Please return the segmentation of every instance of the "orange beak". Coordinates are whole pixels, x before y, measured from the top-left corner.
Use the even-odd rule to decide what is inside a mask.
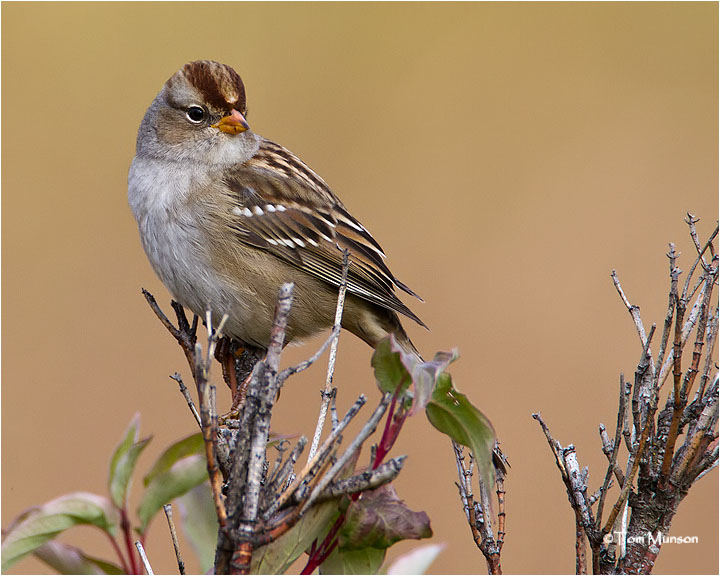
[[[224,117],[216,124],[212,125],[212,127],[226,133],[236,135],[249,129],[249,125],[241,113],[237,110],[233,109],[229,116]]]

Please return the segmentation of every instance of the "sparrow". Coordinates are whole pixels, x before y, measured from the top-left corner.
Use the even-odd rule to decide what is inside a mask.
[[[128,199],[139,229],[142,244],[153,269],[175,300],[202,318],[209,309],[215,324],[226,313],[225,335],[264,350],[268,346],[278,290],[284,282],[294,282],[294,300],[286,334],[286,343],[308,338],[332,326],[342,274],[344,251],[349,253],[347,293],[341,326],[373,347],[392,333],[402,348],[419,356],[398,318],[398,313],[426,326],[396,295],[396,288],[420,299],[413,291],[395,277],[385,263],[385,253],[373,236],[348,210],[320,176],[289,150],[253,132],[248,123],[244,82],[231,66],[206,60],[187,63],[170,78],[148,108],[139,127],[135,154],[128,176]]]

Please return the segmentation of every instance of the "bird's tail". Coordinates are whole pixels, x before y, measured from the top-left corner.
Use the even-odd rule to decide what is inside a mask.
[[[418,360],[422,362],[423,358],[406,332],[397,314],[388,310],[384,316],[383,319],[385,333],[383,337],[387,336],[387,334],[393,334],[398,345],[406,352],[415,356]]]
[[[392,332],[397,342],[402,348],[406,352],[415,356],[420,362],[424,361],[421,355],[407,334],[402,325],[398,321],[398,325],[396,329]]]
[[[422,361],[422,357],[417,349],[410,339],[402,325],[398,316],[395,312],[378,306],[370,308],[363,307],[343,316],[343,327],[363,340],[373,348],[377,347],[378,343],[390,334],[394,335],[397,342],[403,350],[415,356]],[[348,306],[345,311],[348,312]]]

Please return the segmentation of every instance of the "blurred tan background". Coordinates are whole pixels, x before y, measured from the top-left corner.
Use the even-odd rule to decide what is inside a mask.
[[[149,310],[139,290],[146,286],[167,308],[168,296],[146,261],[126,198],[126,176],[143,112],[169,76],[186,61],[211,58],[233,65],[246,80],[252,129],[291,148],[321,174],[385,247],[393,272],[427,300],[412,306],[432,329],[431,333],[406,323],[417,346],[427,355],[457,346],[463,355],[452,371],[458,384],[491,418],[513,466],[507,484],[508,533],[502,561],[507,573],[569,573],[574,570],[573,517],[551,454],[531,413],[540,409],[558,440],[576,444],[581,464],[591,466],[591,487],[599,487],[606,468],[596,431],[599,421],[614,426],[619,372],[633,373],[640,351],[634,327],[612,286],[609,272],[616,267],[630,299],[641,306],[646,325],[665,318],[667,278],[666,242],[677,241],[685,270],[693,253],[683,218],[686,210],[703,217],[698,230],[706,237],[718,215],[718,9],[716,3],[345,4],[223,3],[4,3],[2,15],[2,526],[24,509],[74,489],[105,493],[109,456],[135,410],[142,414],[143,432],[155,438],[138,465],[143,474],[168,443],[194,431],[194,424],[169,374],[178,369],[189,379],[183,355]],[[437,573],[485,573],[485,562],[471,540],[454,483],[455,469],[449,444],[421,417],[411,420],[393,453],[410,455],[396,487],[409,506],[429,512],[437,541],[448,545],[430,571]],[[699,536],[700,544],[664,546],[656,573],[718,573],[718,474],[714,471],[693,488],[673,523],[673,534]],[[272,425],[277,432],[311,434],[325,370],[320,366],[294,379],[284,391]],[[368,348],[348,333],[340,340],[339,405],[344,410],[361,391],[377,401]],[[156,572],[175,571],[164,520],[155,522],[147,544]],[[110,557],[109,544],[91,529],[74,529],[65,539]],[[287,352],[286,364],[308,357],[318,342]],[[47,570],[30,558],[13,568],[14,574]],[[418,544],[396,545],[391,557]]]

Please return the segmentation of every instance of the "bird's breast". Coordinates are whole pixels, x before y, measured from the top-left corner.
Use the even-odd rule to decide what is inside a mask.
[[[143,247],[155,272],[177,301],[201,315],[208,308],[215,311],[223,307],[222,287],[212,271],[206,235],[202,227],[206,219],[198,211],[198,206],[192,196],[192,188],[201,184],[201,177],[190,166],[174,165],[159,160],[136,157],[130,169],[128,192],[130,206],[137,221]]]

